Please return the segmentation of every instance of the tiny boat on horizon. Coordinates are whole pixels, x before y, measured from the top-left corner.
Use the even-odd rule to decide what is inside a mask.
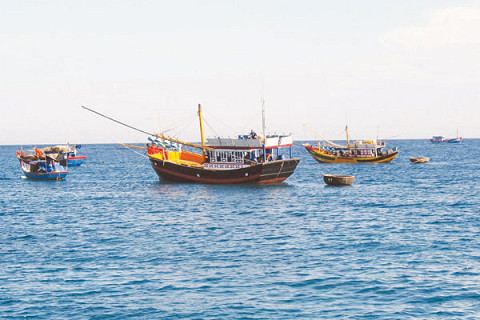
[[[458,135],[458,129],[457,131],[457,136],[454,138],[446,138],[442,136],[433,136],[430,140],[430,142],[435,143],[445,143],[443,142],[450,143],[458,144],[462,143],[463,138],[462,137]]]
[[[61,159],[56,159],[51,157],[47,155],[42,154],[40,150],[35,148],[35,154],[24,153],[23,150],[16,153],[21,165],[21,169],[26,177],[33,180],[61,180],[65,179],[68,173],[69,173],[65,167],[60,164]]]
[[[347,141],[347,145],[341,145],[323,138],[324,144],[322,145],[319,140],[317,148],[307,143],[303,144],[303,145],[310,155],[316,160],[321,163],[387,163],[392,161],[397,156],[399,152],[397,148],[387,149],[385,141],[373,140],[361,140],[357,141],[353,144],[350,144],[348,129],[347,125],[345,129]]]

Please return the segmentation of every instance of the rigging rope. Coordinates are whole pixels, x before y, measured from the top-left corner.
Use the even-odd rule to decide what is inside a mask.
[[[261,116],[261,111],[260,111],[256,113],[255,113],[242,128],[244,132],[250,132],[249,130],[253,129],[249,125],[251,124],[249,123],[253,123],[253,119],[258,117]]]
[[[208,117],[212,118],[216,121],[218,122],[227,129],[229,130],[229,132],[233,134],[234,137],[235,135],[235,133],[233,131],[232,126],[227,124],[223,121],[218,118],[211,113],[207,111],[208,112],[203,111],[204,116],[206,113],[208,116]],[[217,137],[218,135],[208,123],[209,128],[214,132]]]
[[[147,157],[146,155],[141,153],[134,150],[133,149],[133,148],[121,143],[118,144],[133,152],[143,157],[148,159],[148,155]]]
[[[214,132],[215,136],[215,137],[219,137],[218,133],[214,130],[212,126],[206,121],[205,117],[203,117],[203,120],[210,129],[211,130]]]
[[[135,166],[125,174],[119,178],[122,179],[123,179],[129,175],[135,170],[136,170],[139,165],[143,163],[144,162],[138,162],[136,166]],[[122,143],[118,144],[120,145],[139,155],[143,157],[148,159],[148,157],[147,156],[136,151],[124,144],[120,144]]]
[[[186,126],[190,125],[190,123],[198,116],[196,115],[192,117],[190,116],[189,118],[185,118],[185,120],[180,120],[182,121],[177,122],[177,124],[163,131],[163,133],[165,133],[176,129],[182,126],[184,126],[184,128],[179,132],[183,131]],[[184,124],[187,123],[186,125]]]
[[[189,127],[191,123],[195,120],[196,117],[192,117],[194,118],[191,118],[189,122],[183,125],[183,127],[179,129],[175,132],[174,131],[173,136],[179,137],[177,136],[182,132],[188,127]],[[181,126],[177,126],[177,128],[179,127]],[[173,127],[172,129],[174,129]]]

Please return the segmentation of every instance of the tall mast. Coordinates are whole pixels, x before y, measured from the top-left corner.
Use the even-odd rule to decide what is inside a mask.
[[[262,98],[262,128],[263,140],[263,161],[266,162],[266,147],[265,149],[266,141],[266,135],[265,114],[265,101],[263,97]]]
[[[346,112],[345,115],[346,124],[345,129],[346,135],[347,149],[351,148],[350,147],[349,140],[348,125],[348,116]]]
[[[201,106],[199,103],[198,108],[198,112],[200,127],[201,139],[201,143],[202,147],[205,147],[204,133],[203,128],[203,124],[202,115]],[[206,149],[202,148],[202,153],[204,159],[205,157],[205,150]]]
[[[262,96],[262,101],[261,99],[262,105],[262,133],[264,141],[265,144],[266,138],[266,134],[265,115],[265,101],[263,97]]]

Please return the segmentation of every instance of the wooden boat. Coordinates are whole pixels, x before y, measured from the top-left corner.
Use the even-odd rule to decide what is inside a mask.
[[[293,137],[289,135],[265,135],[264,116],[264,110],[262,110],[263,120],[263,138],[259,139],[256,135],[240,135],[237,139],[225,138],[214,138],[205,140],[203,129],[202,110],[199,104],[198,113],[200,125],[201,141],[200,145],[186,142],[160,134],[152,134],[125,124],[83,106],[83,108],[135,130],[152,135],[149,139],[151,143],[147,144],[147,154],[153,168],[161,180],[174,182],[216,184],[265,184],[278,183],[287,179],[294,171],[301,159],[292,157]],[[201,150],[201,153],[187,150],[187,146],[197,150]]]
[[[285,136],[274,135],[259,139],[246,136],[240,136],[236,139],[224,138],[216,138],[204,140],[201,108],[199,104],[198,110],[201,132],[201,145],[188,144],[184,142],[161,135],[155,139],[151,139],[151,143],[148,147],[148,155],[152,166],[159,178],[166,181],[214,184],[225,184],[248,183],[265,184],[282,182],[288,178],[294,171],[300,160],[292,157],[293,139],[291,135]],[[202,154],[184,150],[183,145],[188,145],[202,150]]]
[[[398,154],[398,148],[386,149],[386,144],[384,141],[374,140],[363,140],[357,141],[353,144],[350,144],[348,132],[348,127],[345,128],[347,139],[347,146],[340,145],[329,140],[323,139],[324,143],[323,146],[319,140],[318,147],[315,147],[307,143],[303,145],[310,155],[316,160],[321,163],[386,163],[392,161]]]
[[[413,163],[425,163],[429,162],[430,158],[428,157],[410,157],[410,161]]]
[[[63,180],[67,176],[68,172],[66,168],[59,163],[61,162],[49,156],[41,154],[39,150],[35,148],[35,154],[27,154],[22,151],[17,151],[17,156],[20,162],[22,170],[27,178],[34,180]]]
[[[324,177],[324,182],[329,185],[338,186],[346,186],[350,185],[354,182],[355,176],[346,175],[342,175],[324,174],[323,179]]]
[[[72,145],[68,144],[66,145],[59,145],[52,147],[47,147],[39,150],[43,153],[50,156],[50,155],[56,158],[60,155],[63,155],[64,159],[61,163],[64,166],[79,166],[86,160],[87,156],[77,156],[77,149],[81,149],[81,145]]]

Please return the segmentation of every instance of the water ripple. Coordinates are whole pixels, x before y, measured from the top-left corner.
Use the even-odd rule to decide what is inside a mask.
[[[480,188],[478,180],[480,148],[480,140],[466,140],[462,146],[437,146],[419,140],[389,142],[402,150],[400,156],[389,165],[319,165],[297,144],[294,151],[302,160],[295,174],[284,184],[269,186],[218,186],[160,183],[147,161],[115,145],[86,145],[81,149],[88,157],[88,163],[72,171],[65,182],[39,182],[21,179],[14,146],[0,146],[0,156],[6,160],[5,176],[0,180],[0,314],[2,319],[285,319],[474,319],[479,315],[480,244],[477,240],[480,229]],[[356,175],[356,182],[348,188],[324,187],[322,172]],[[433,159],[428,165],[411,165],[407,157],[421,150]]]

